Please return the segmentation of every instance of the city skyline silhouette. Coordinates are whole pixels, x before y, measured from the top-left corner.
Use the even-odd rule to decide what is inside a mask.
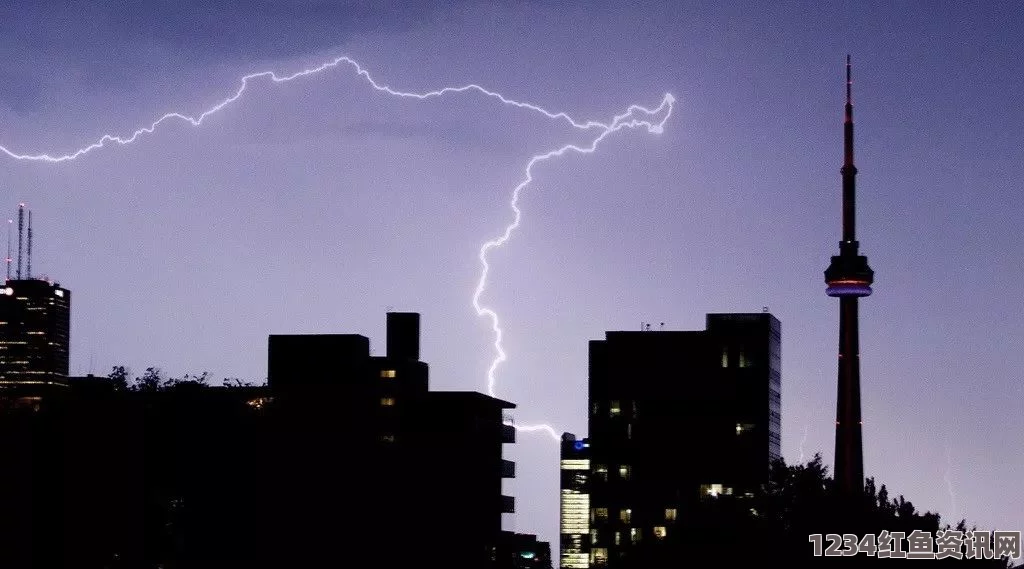
[[[862,249],[884,280],[860,312],[866,471],[926,507],[995,527],[1020,528],[1024,506],[1012,482],[1024,455],[1018,425],[1021,324],[1007,307],[1019,305],[1019,243],[1020,112],[1005,94],[1019,91],[1020,62],[1009,55],[1006,22],[1022,18],[1008,3],[973,12],[949,3],[932,13],[903,5],[864,12],[842,3],[812,8],[656,7],[633,14],[620,8],[522,5],[490,12],[478,6],[416,10],[403,18],[361,16],[332,36],[320,23],[316,33],[283,35],[277,29],[317,24],[311,15],[231,13],[229,17],[267,31],[242,41],[217,37],[207,16],[192,30],[172,13],[131,14],[151,36],[106,17],[91,42],[75,18],[46,3],[6,8],[4,49],[16,59],[0,93],[0,145],[27,150],[72,149],[106,131],[127,132],[169,109],[201,109],[235,89],[238,76],[268,67],[285,72],[349,53],[396,89],[426,90],[449,84],[477,83],[579,118],[607,120],[632,103],[652,105],[667,91],[678,97],[672,121],[661,135],[623,131],[594,154],[545,163],[523,195],[523,226],[492,260],[494,280],[487,299],[503,315],[508,359],[499,370],[496,396],[517,403],[517,423],[551,423],[557,430],[585,434],[586,340],[651,321],[675,330],[696,328],[707,312],[756,312],[766,305],[784,324],[782,454],[789,460],[821,450],[831,465],[835,406],[835,305],[821,294],[820,268],[835,251],[843,59],[852,52],[856,68],[859,231],[868,236]],[[381,314],[388,305],[424,314],[424,354],[435,386],[485,392],[494,336],[469,303],[478,270],[476,248],[509,221],[508,196],[534,152],[583,139],[564,125],[467,96],[414,104],[382,98],[341,72],[300,83],[255,89],[244,102],[201,128],[169,127],[130,147],[105,148],[77,162],[57,165],[0,161],[0,195],[10,211],[23,200],[36,212],[35,273],[49,275],[73,291],[71,373],[104,375],[115,365],[264,381],[267,362],[255,356],[268,334],[362,331],[382,346]],[[546,435],[521,433],[516,448],[517,527],[557,542],[556,468],[558,449]],[[137,48],[112,57],[105,48],[117,42]],[[35,29],[29,25],[55,13],[65,16]],[[584,30],[572,42],[564,29]],[[281,36],[302,38],[282,48]]]

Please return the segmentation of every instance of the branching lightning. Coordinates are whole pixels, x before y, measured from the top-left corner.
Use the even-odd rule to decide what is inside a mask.
[[[672,111],[675,98],[670,94],[665,94],[659,106],[653,109],[633,105],[608,123],[596,121],[579,122],[563,112],[552,112],[533,104],[515,100],[476,84],[471,84],[417,93],[397,90],[378,82],[357,62],[345,55],[319,65],[282,77],[272,70],[244,75],[236,92],[196,116],[176,112],[166,113],[147,126],[139,128],[127,136],[105,134],[93,143],[68,153],[53,155],[44,153],[28,154],[15,152],[0,144],[0,152],[16,160],[39,161],[54,163],[70,161],[110,144],[125,145],[135,142],[140,136],[153,133],[161,124],[173,120],[182,121],[198,128],[208,118],[242,97],[252,80],[266,78],[275,83],[282,83],[317,74],[347,64],[374,89],[392,96],[419,100],[472,91],[497,100],[503,104],[539,113],[550,119],[567,122],[574,129],[589,131],[596,129],[597,133],[587,145],[567,144],[551,151],[533,156],[526,165],[524,178],[513,190],[510,202],[515,217],[500,236],[484,243],[479,250],[481,273],[472,301],[477,317],[488,317],[495,339],[493,344],[496,354],[487,372],[488,393],[495,397],[495,374],[499,365],[508,359],[502,345],[503,332],[498,315],[494,310],[481,304],[480,299],[486,288],[490,266],[487,260],[487,252],[506,243],[522,219],[518,203],[521,191],[533,181],[533,167],[537,164],[568,153],[591,154],[606,137],[624,128],[646,128],[649,133],[660,134]],[[560,436],[552,426],[542,425],[515,426],[517,430],[529,432],[545,431],[557,442]]]
[[[601,141],[609,135],[623,128],[632,128],[645,127],[650,133],[661,133],[664,125],[670,116],[674,99],[671,94],[666,94],[661,104],[653,110],[633,105],[624,113],[615,117],[610,124],[600,125],[602,130],[587,146],[568,144],[554,150],[532,157],[526,166],[524,179],[513,190],[510,205],[514,213],[514,219],[506,228],[502,235],[483,244],[478,252],[482,268],[481,275],[473,299],[473,304],[478,316],[490,318],[495,337],[494,346],[497,355],[487,371],[488,394],[495,396],[495,373],[499,365],[504,362],[507,358],[502,346],[503,333],[497,313],[492,309],[480,305],[480,298],[485,290],[490,267],[486,255],[491,249],[499,247],[508,241],[513,231],[519,226],[521,219],[521,211],[518,205],[519,196],[524,188],[533,181],[532,169],[537,163],[561,156],[570,151],[582,154],[589,154],[594,152]],[[548,425],[519,426],[519,430],[534,431],[545,431],[557,441],[561,440],[554,428]],[[660,121],[654,122],[652,118],[664,112]],[[638,118],[637,114],[649,117],[648,119]]]

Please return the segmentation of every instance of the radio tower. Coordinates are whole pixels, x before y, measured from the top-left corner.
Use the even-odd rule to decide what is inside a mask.
[[[858,169],[854,166],[853,145],[853,119],[851,66],[849,54],[846,65],[847,76],[844,133],[844,162],[842,168],[842,238],[839,255],[831,257],[831,264],[824,272],[827,296],[840,298],[840,324],[838,366],[838,382],[834,474],[837,487],[841,494],[852,497],[863,492],[864,486],[860,384],[858,314],[858,298],[871,295],[874,274],[865,257],[858,252],[859,244],[855,236],[855,177]]]
[[[8,219],[7,246],[7,258],[6,256],[7,272],[6,279],[11,281],[11,265],[12,261],[11,252],[11,228],[13,223],[13,219]]]
[[[22,280],[22,255],[23,245],[24,223],[24,210],[25,204],[20,202],[19,206],[18,219],[18,262],[16,276],[16,280]]]

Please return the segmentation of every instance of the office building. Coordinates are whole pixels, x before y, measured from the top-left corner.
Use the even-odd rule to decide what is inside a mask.
[[[780,456],[781,389],[780,322],[770,314],[708,314],[704,331],[608,331],[604,340],[590,341],[589,372],[589,428],[591,567],[648,567],[681,559],[676,538],[682,527],[697,527],[701,521],[686,517],[693,504],[720,496],[747,497],[768,481],[770,463]]]
[[[515,477],[515,464],[503,458],[503,445],[515,442],[515,430],[506,420],[514,404],[478,393],[429,391],[427,364],[419,360],[419,314],[390,312],[387,316],[387,350],[385,356],[371,356],[369,339],[358,335],[274,335],[269,338],[268,384],[274,411],[282,423],[276,430],[283,462],[303,475],[280,474],[295,490],[277,514],[293,521],[282,544],[309,542],[309,535],[321,536],[313,541],[334,547],[340,538],[378,552],[374,566],[406,566],[413,563],[427,563],[440,554],[446,567],[493,567],[502,534],[502,515],[514,512],[514,498],[502,494],[502,479]],[[307,514],[309,503],[320,503],[325,511],[360,512],[336,517],[331,525]],[[408,526],[408,512],[419,512],[424,522]],[[458,540],[458,548],[441,550],[452,538]],[[281,558],[294,554],[295,547],[286,545]],[[323,452],[326,448],[337,449],[337,455]]]
[[[71,292],[59,284],[31,277],[31,212],[29,212],[28,243],[28,273],[22,273],[22,238],[25,208],[22,203],[19,212],[19,224],[18,263],[15,278],[11,278],[11,257],[8,253],[8,275],[4,286],[0,288],[0,395],[11,401],[11,395],[29,399],[66,386],[69,366]]]
[[[574,434],[566,433],[562,435],[560,455],[560,565],[562,569],[588,569],[590,560],[590,501],[588,480],[590,475],[589,444],[586,439],[577,439]]]

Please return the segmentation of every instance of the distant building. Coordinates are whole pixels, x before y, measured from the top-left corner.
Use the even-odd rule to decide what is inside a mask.
[[[725,495],[741,498],[767,482],[770,462],[780,456],[780,322],[769,313],[750,314],[708,314],[705,331],[669,331],[607,332],[604,340],[590,341],[589,414],[591,567],[656,567],[682,558],[683,551],[673,550],[675,532],[700,525],[700,520],[686,519],[689,504]]]
[[[66,387],[69,368],[70,320],[71,292],[57,283],[34,279],[8,280],[0,290],[0,389],[9,392],[31,394],[57,387]]]
[[[589,489],[590,463],[589,442],[585,439],[577,439],[571,432],[562,435],[560,465],[560,566],[564,569],[588,569],[590,560],[590,518],[591,514]]]
[[[538,541],[535,534],[522,534],[511,532],[503,532],[498,545],[494,567],[498,569],[552,569],[552,564],[550,548],[550,543]]]

